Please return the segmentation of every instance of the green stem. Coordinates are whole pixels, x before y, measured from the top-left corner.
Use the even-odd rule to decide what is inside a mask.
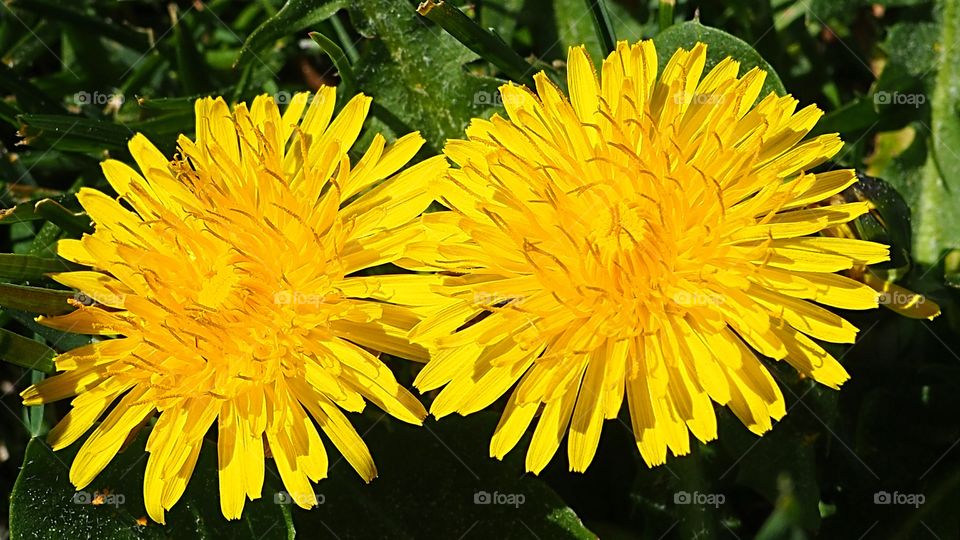
[[[674,19],[674,12],[675,0],[660,0],[658,12],[659,28],[661,32],[673,25]]]

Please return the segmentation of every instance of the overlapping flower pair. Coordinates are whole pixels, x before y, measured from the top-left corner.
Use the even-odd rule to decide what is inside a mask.
[[[435,417],[476,412],[509,395],[489,452],[499,459],[512,449],[539,415],[527,454],[527,469],[537,473],[552,459],[566,433],[570,469],[584,471],[594,457],[603,421],[617,416],[626,399],[640,453],[650,466],[690,451],[689,433],[706,442],[718,434],[713,404],[726,405],[756,434],[786,413],[782,393],[757,355],[790,363],[800,373],[836,389],[849,375],[817,342],[853,343],[857,328],[818,304],[847,309],[876,308],[877,291],[838,272],[888,259],[887,246],[855,239],[814,235],[868,212],[866,201],[813,207],[857,181],[852,170],[809,173],[842,148],[837,134],[804,139],[822,113],[813,105],[797,111],[795,98],[761,94],[765,73],[725,58],[705,74],[706,46],[677,51],[659,73],[653,42],[620,43],[597,72],[582,46],[569,50],[567,96],[541,72],[534,90],[510,84],[500,88],[507,116],[473,120],[463,140],[448,140],[442,155],[408,166],[425,141],[415,132],[389,144],[377,133],[356,163],[348,156],[361,134],[371,99],[357,95],[334,117],[335,90],[296,94],[282,113],[267,95],[230,109],[221,98],[196,101],[196,140],[181,136],[172,161],[139,134],[128,146],[139,171],[113,159],[103,163],[103,172],[119,199],[85,187],[77,196],[96,226],[95,233],[59,243],[59,254],[91,269],[57,274],[57,281],[102,301],[41,322],[65,331],[112,337],[57,356],[59,374],[22,393],[28,406],[73,397],[72,410],[49,434],[54,449],[68,447],[90,431],[70,469],[71,482],[83,489],[105,468],[131,434],[157,417],[148,438],[144,497],[149,515],[159,523],[184,492],[207,432],[216,429],[222,511],[227,518],[239,518],[246,500],[261,497],[267,452],[272,455],[286,488],[302,507],[314,505],[312,483],[326,476],[328,462],[321,431],[367,482],[377,474],[369,451],[342,411],[360,412],[368,401],[401,420],[419,425],[428,413],[377,356],[381,352],[424,363],[414,384],[422,392],[440,389],[430,408]],[[367,272],[392,262],[396,273]],[[435,200],[447,210],[425,212]]]

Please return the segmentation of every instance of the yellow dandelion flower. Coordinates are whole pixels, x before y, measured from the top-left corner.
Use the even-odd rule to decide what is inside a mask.
[[[115,159],[101,165],[119,200],[92,189],[82,189],[77,197],[96,225],[94,234],[59,243],[59,255],[93,269],[53,275],[58,282],[79,290],[96,302],[63,316],[39,318],[42,323],[65,331],[123,337],[98,341],[55,358],[59,374],[23,391],[25,405],[45,403],[73,396],[72,409],[48,436],[54,450],[73,444],[114,404],[83,444],[70,469],[70,480],[79,490],[90,483],[113,458],[129,435],[159,412],[145,449],[149,452],[143,489],[147,513],[158,523],[181,496],[193,470],[205,434],[216,425],[221,509],[227,518],[239,518],[246,500],[261,497],[266,453],[272,454],[287,492],[303,508],[316,504],[311,482],[326,477],[328,461],[317,425],[366,482],[377,476],[369,451],[342,411],[361,412],[367,399],[400,420],[419,425],[426,413],[419,401],[396,381],[392,373],[370,350],[426,361],[426,350],[405,340],[417,317],[411,310],[394,302],[418,276],[357,276],[356,272],[397,259],[405,242],[419,234],[414,220],[432,200],[425,190],[430,179],[444,174],[448,164],[439,156],[397,173],[425,142],[416,132],[387,145],[379,133],[354,167],[347,154],[359,135],[372,100],[359,94],[334,118],[335,89],[325,88],[294,96],[282,115],[270,96],[230,109],[222,98],[196,101],[196,141],[180,136],[178,157],[169,162],[142,134],[133,137],[128,146],[142,174]]]
[[[583,46],[570,49],[568,59],[569,100],[542,72],[536,78],[536,93],[512,84],[500,88],[508,118],[474,119],[465,140],[448,141],[444,153],[459,166],[435,186],[439,200],[452,209],[423,216],[424,240],[411,244],[400,264],[412,269],[446,271],[443,286],[435,290],[450,300],[430,309],[410,338],[431,348],[432,359],[414,381],[421,392],[441,388],[430,410],[435,416],[479,411],[513,388],[491,442],[490,455],[502,459],[540,413],[525,463],[536,474],[551,460],[566,433],[570,469],[583,472],[594,458],[603,420],[615,418],[626,396],[640,453],[648,465],[664,464],[668,449],[676,456],[690,451],[689,432],[702,441],[714,440],[718,432],[712,401],[729,407],[750,430],[760,435],[786,413],[782,392],[756,354],[788,362],[803,374],[836,389],[849,377],[842,366],[814,340],[851,344],[858,331],[852,324],[817,304],[849,309],[875,308],[877,292],[835,272],[888,259],[888,247],[862,240],[810,236],[867,212],[866,202],[805,209],[856,182],[853,170],[814,174],[806,172],[839,151],[842,143],[836,133],[802,140],[822,114],[815,106],[796,110],[796,99],[770,94],[756,103],[766,73],[755,68],[738,77],[739,63],[727,57],[705,75],[706,45],[677,51],[659,74],[653,42],[623,43],[603,62],[600,80]]]

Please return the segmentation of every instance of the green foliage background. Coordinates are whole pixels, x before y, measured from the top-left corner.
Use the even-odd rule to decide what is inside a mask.
[[[453,37],[406,0],[282,0],[187,2],[10,0],[0,8],[0,201],[0,299],[0,465],[0,490],[11,495],[10,506],[0,504],[0,537],[37,538],[286,538],[298,531],[306,537],[355,538],[891,538],[960,538],[960,355],[957,285],[960,278],[960,159],[960,0],[810,0],[678,1],[672,11],[652,0],[607,1],[608,26],[599,25],[585,0],[480,0],[456,5],[489,34]],[[97,164],[106,156],[129,160],[124,142],[141,131],[171,156],[177,133],[192,133],[193,97],[215,93],[239,101],[267,92],[281,101],[295,92],[338,83],[344,96],[360,90],[376,98],[361,151],[376,130],[393,137],[419,129],[429,142],[423,156],[439,151],[445,139],[458,137],[469,119],[499,110],[496,88],[509,78],[522,81],[539,68],[563,85],[566,48],[583,42],[598,60],[609,37],[632,40],[655,37],[663,63],[673,48],[707,40],[713,61],[727,55],[773,70],[767,90],[792,93],[802,104],[816,103],[827,112],[816,132],[840,132],[847,144],[835,163],[885,179],[897,192],[867,192],[878,201],[883,220],[861,223],[860,231],[894,244],[890,276],[938,301],[944,314],[933,322],[908,320],[886,311],[844,314],[862,329],[859,344],[835,351],[853,377],[839,393],[815,385],[778,365],[771,366],[786,395],[789,415],[759,440],[722,409],[719,440],[651,471],[639,459],[626,415],[606,423],[597,457],[585,475],[568,473],[563,448],[540,478],[523,474],[524,443],[501,464],[486,456],[497,412],[427,422],[420,430],[401,425],[371,409],[353,419],[371,446],[382,476],[368,486],[333,456],[330,477],[316,487],[324,503],[310,513],[278,502],[279,479],[269,474],[264,499],[247,505],[242,521],[227,524],[220,515],[216,497],[215,453],[205,451],[186,495],[169,515],[167,527],[142,520],[143,434],[89,489],[122,504],[78,504],[65,473],[77,446],[54,455],[40,437],[66,412],[64,403],[24,410],[17,393],[51,369],[51,356],[87,342],[89,338],[52,331],[33,323],[33,314],[60,311],[71,296],[43,276],[72,266],[54,256],[56,239],[78,236],[91,227],[71,194],[83,185],[108,189]],[[513,495],[522,505],[476,504],[483,493]],[[409,363],[392,363],[403,381],[413,378]],[[899,502],[910,496],[923,504],[883,504],[885,494]]]

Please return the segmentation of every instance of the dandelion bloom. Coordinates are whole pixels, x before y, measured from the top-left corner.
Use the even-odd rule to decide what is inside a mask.
[[[395,260],[404,243],[418,234],[414,220],[431,202],[425,185],[448,168],[440,156],[396,174],[424,144],[418,133],[408,135],[387,146],[379,133],[355,167],[346,154],[359,136],[371,99],[359,94],[332,120],[336,90],[323,87],[317,94],[296,94],[282,115],[271,97],[263,96],[230,110],[222,98],[196,101],[196,141],[180,136],[178,155],[170,162],[140,134],[128,146],[143,175],[116,160],[101,165],[119,200],[92,189],[82,189],[77,197],[96,225],[94,234],[59,243],[59,255],[93,269],[56,274],[53,278],[96,301],[63,316],[39,318],[45,325],[72,332],[123,337],[99,341],[57,356],[56,367],[63,372],[22,392],[26,405],[46,403],[76,395],[71,411],[48,435],[54,450],[74,443],[116,402],[79,450],[69,475],[78,490],[89,484],[110,461],[130,434],[159,412],[148,440],[144,495],[148,513],[158,523],[181,496],[194,468],[205,434],[216,423],[221,508],[226,518],[239,518],[246,499],[261,497],[266,453],[272,454],[286,489],[301,507],[316,504],[311,482],[326,476],[328,460],[314,421],[367,482],[377,475],[368,449],[341,410],[360,412],[368,399],[398,419],[418,425],[427,414],[417,399],[397,383],[390,370],[369,349],[426,361],[426,351],[404,339],[417,319],[411,310],[391,301],[411,276],[356,277],[356,272]]]
[[[511,84],[500,89],[508,118],[474,119],[463,140],[448,141],[444,153],[459,166],[435,186],[438,199],[451,209],[422,217],[426,239],[412,244],[401,264],[413,269],[446,271],[441,293],[450,300],[432,308],[410,338],[431,348],[432,359],[414,381],[422,392],[442,387],[430,410],[435,416],[480,411],[512,389],[489,449],[492,456],[502,459],[540,412],[525,461],[529,471],[539,472],[552,458],[566,433],[570,469],[585,471],[595,454],[603,420],[615,418],[626,396],[640,453],[648,465],[664,464],[668,449],[676,456],[689,452],[689,431],[702,442],[716,438],[717,426],[712,401],[729,407],[750,430],[760,435],[785,414],[784,396],[757,354],[789,363],[801,373],[835,389],[849,377],[842,366],[814,340],[851,344],[858,329],[820,304],[853,310],[877,307],[877,292],[835,272],[888,259],[887,246],[860,240],[810,236],[868,212],[867,202],[806,209],[857,181],[850,169],[817,174],[805,172],[834,155],[843,145],[835,133],[803,140],[822,114],[815,106],[796,111],[797,100],[772,94],[757,101],[766,73],[755,68],[738,77],[739,63],[727,57],[705,75],[706,45],[677,51],[659,74],[653,42],[620,43],[604,62],[599,79],[583,46],[570,49],[568,61],[569,100],[542,72],[536,78],[536,92]]]

